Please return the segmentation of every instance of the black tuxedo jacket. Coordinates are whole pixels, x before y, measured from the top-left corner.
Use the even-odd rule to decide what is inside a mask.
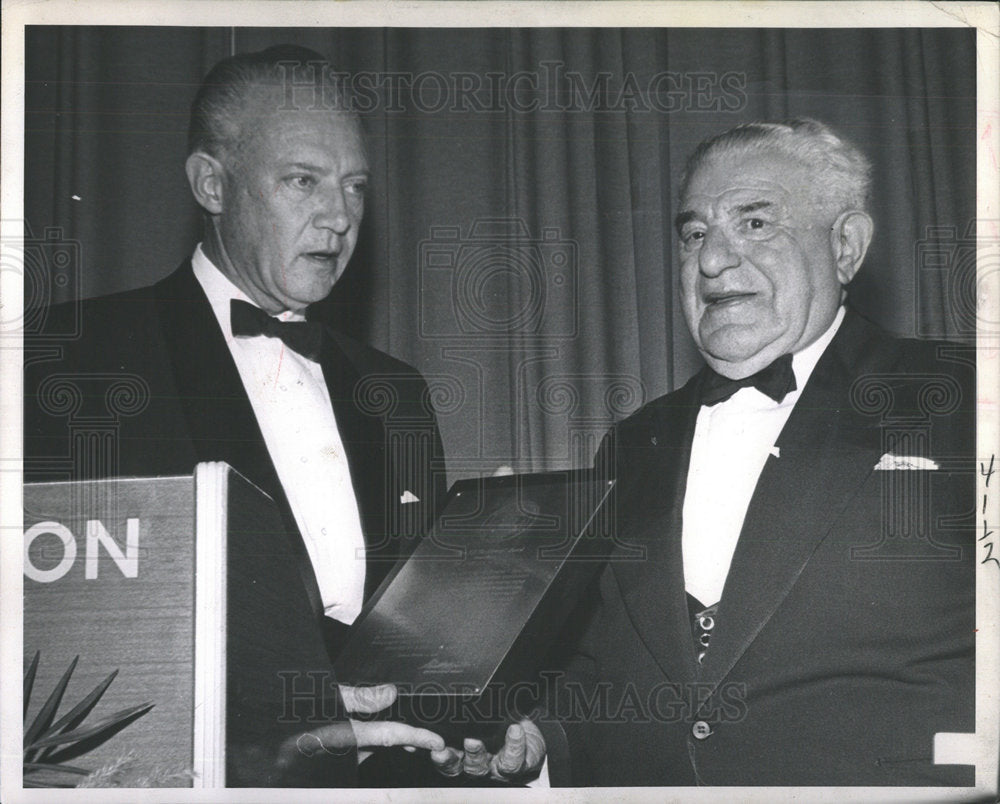
[[[685,592],[681,548],[681,515],[689,456],[704,371],[678,391],[657,399],[612,429],[596,461],[617,478],[616,538],[629,548],[616,548],[582,617],[589,618],[559,692],[549,702],[549,714],[560,722],[546,724],[554,782],[607,785],[972,785],[972,767],[931,764],[935,732],[974,732],[974,639],[975,617],[974,534],[974,366],[953,347],[893,339],[850,312],[819,362],[777,441],[780,457],[768,457],[747,512],[704,661],[698,664]],[[904,469],[905,459],[924,456],[938,468]],[[719,505],[726,505],[726,489],[718,489]]]
[[[25,481],[187,474],[201,461],[226,461],[276,501],[288,533],[274,539],[274,552],[253,566],[231,567],[231,576],[266,572],[270,561],[296,565],[302,584],[288,592],[288,605],[298,623],[309,621],[319,640],[319,652],[304,644],[287,661],[287,670],[329,669],[329,654],[335,653],[346,630],[323,616],[315,575],[244,388],[217,321],[188,261],[161,282],[146,288],[43,310],[40,332],[25,342]],[[436,500],[443,499],[445,480],[440,437],[424,380],[409,366],[330,329],[321,362],[349,465],[368,551],[366,595],[374,589],[397,558],[408,553],[432,517]],[[227,655],[231,667],[256,659],[230,638]],[[273,775],[258,776],[249,768],[247,784],[296,783]],[[251,560],[230,549],[230,562]],[[76,333],[72,338],[56,338],[52,333]],[[274,724],[261,724],[262,733]]]

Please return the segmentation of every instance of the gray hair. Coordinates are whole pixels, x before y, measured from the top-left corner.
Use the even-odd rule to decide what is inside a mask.
[[[868,210],[870,197],[872,166],[866,156],[854,145],[840,138],[825,124],[812,119],[802,118],[779,123],[755,122],[738,125],[701,143],[688,159],[681,181],[681,198],[686,195],[689,182],[699,167],[710,157],[723,154],[754,154],[769,149],[799,162],[815,176],[815,199],[821,207],[835,206],[838,212],[847,209]]]
[[[188,153],[204,152],[223,161],[242,145],[248,134],[245,116],[253,96],[265,89],[284,89],[284,102],[295,98],[294,92],[308,91],[311,109],[315,100],[321,99],[324,109],[347,111],[350,106],[343,81],[337,81],[332,65],[317,51],[294,45],[277,45],[262,51],[239,54],[218,62],[204,79],[192,104],[188,135]],[[275,107],[277,112],[296,107]]]

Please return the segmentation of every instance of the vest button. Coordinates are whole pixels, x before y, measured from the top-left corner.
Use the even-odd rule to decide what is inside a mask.
[[[699,740],[706,740],[712,733],[711,727],[706,721],[696,721],[692,727],[692,735]]]

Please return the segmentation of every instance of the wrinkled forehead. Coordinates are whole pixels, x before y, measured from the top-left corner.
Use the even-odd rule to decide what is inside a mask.
[[[779,184],[760,184],[743,187],[739,186],[728,187],[717,194],[705,193],[688,193],[682,203],[678,219],[678,226],[691,219],[709,221],[721,221],[732,220],[751,213],[760,213],[775,219],[785,219],[791,215],[795,205],[792,194]]]
[[[303,152],[327,154],[332,158],[368,163],[363,131],[360,122],[353,113],[320,109],[285,110],[260,106],[251,111],[251,117],[245,118],[238,156],[245,160],[259,160],[264,162],[287,160],[290,156]]]
[[[342,99],[319,83],[313,88],[308,102],[293,93],[286,91],[281,84],[270,82],[260,82],[246,88],[234,104],[233,121],[241,127],[245,136],[255,136],[265,129],[269,130],[290,125],[316,125],[317,121],[337,120],[357,122],[356,114],[344,106]]]
[[[781,154],[768,151],[757,151],[749,154],[723,154],[710,157],[700,165],[687,183],[680,205],[681,211],[716,217],[736,214],[749,205],[761,207],[768,206],[777,211],[790,212],[799,205],[809,203],[811,186],[809,172],[798,162]]]

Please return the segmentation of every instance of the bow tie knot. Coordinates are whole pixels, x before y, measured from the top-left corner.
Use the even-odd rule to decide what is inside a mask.
[[[310,360],[319,362],[323,341],[323,326],[317,322],[284,322],[274,318],[258,307],[241,300],[232,299],[230,307],[230,319],[232,335],[236,337],[250,337],[262,335],[279,338],[291,349]]]
[[[710,369],[702,388],[701,404],[711,406],[727,400],[743,387],[754,387],[780,404],[788,393],[794,391],[797,387],[792,365],[792,354],[785,354],[760,371],[747,377],[735,380],[725,377]]]

